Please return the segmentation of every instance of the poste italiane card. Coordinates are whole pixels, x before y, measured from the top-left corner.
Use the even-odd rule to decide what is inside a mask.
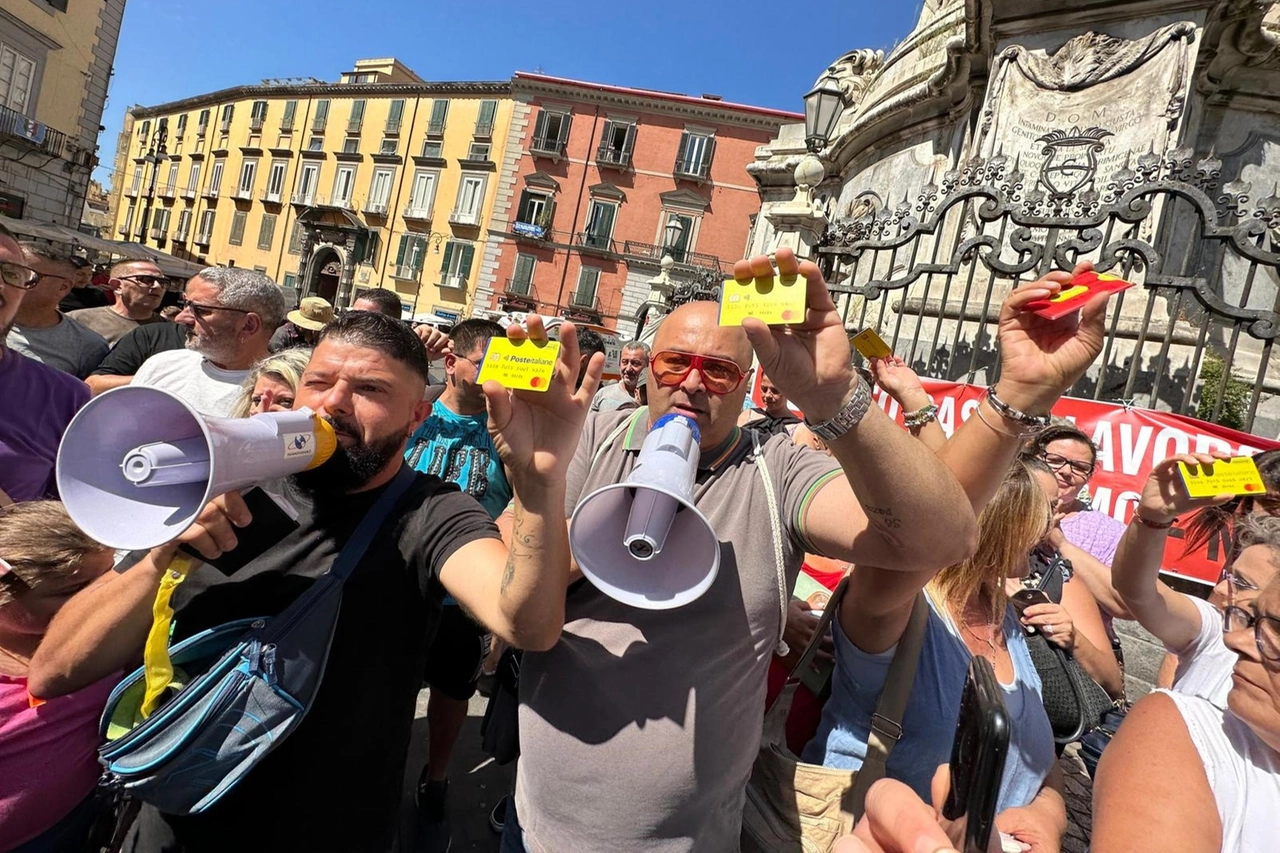
[[[1261,495],[1267,490],[1253,459],[1247,456],[1216,460],[1209,470],[1198,466],[1193,468],[1184,463],[1177,464],[1188,495],[1193,498],[1210,498],[1222,495]]]
[[[1027,304],[1026,308],[1036,314],[1051,320],[1058,319],[1082,308],[1088,302],[1100,293],[1113,294],[1135,286],[1131,283],[1112,275],[1087,272],[1074,277],[1057,295],[1045,300],[1038,300]]]
[[[892,355],[892,350],[873,328],[868,328],[850,339],[851,344],[861,355],[868,359],[877,358],[886,358]]]
[[[549,389],[560,347],[560,342],[552,341],[540,345],[526,339],[517,343],[501,336],[490,338],[477,381],[482,382],[493,380],[510,389],[544,392]]]
[[[790,276],[770,276],[739,281],[735,279],[727,279],[722,286],[719,326],[738,326],[746,317],[754,317],[769,325],[803,323],[806,307],[807,281],[802,275]]]

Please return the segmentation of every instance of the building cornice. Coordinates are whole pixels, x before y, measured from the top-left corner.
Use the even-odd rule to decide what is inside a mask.
[[[577,103],[589,103],[604,107],[646,111],[723,124],[729,124],[775,131],[782,124],[803,121],[802,114],[699,97],[571,80],[521,72],[517,72],[512,81],[513,96],[523,94],[541,96]]]
[[[242,100],[316,97],[373,97],[457,95],[489,95],[510,96],[512,83],[506,81],[481,82],[431,82],[423,84],[355,84],[333,83],[286,86],[250,85],[227,88],[151,106],[133,106],[129,112],[137,119],[159,116]]]

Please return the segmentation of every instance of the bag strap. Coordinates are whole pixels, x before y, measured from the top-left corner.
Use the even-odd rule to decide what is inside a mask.
[[[782,538],[780,509],[757,431],[748,431],[752,440],[754,457],[764,488],[768,509],[780,605],[780,624],[776,652],[784,657],[790,650],[784,639],[789,598],[786,577],[785,553]]]
[[[860,817],[867,792],[872,784],[886,775],[888,757],[903,734],[902,722],[914,682],[927,625],[928,607],[924,593],[917,594],[908,624],[893,658],[875,712],[872,716],[866,755],[857,775],[850,797],[856,814]]]
[[[643,415],[647,414],[648,406],[638,408],[631,416],[623,419],[605,438],[597,449],[591,461],[591,468],[593,468],[609,447]]]
[[[350,538],[341,550],[328,572],[342,582],[348,580],[370,545],[374,537],[391,511],[408,488],[415,477],[415,470],[406,465],[402,464],[395,477],[364,516]]]

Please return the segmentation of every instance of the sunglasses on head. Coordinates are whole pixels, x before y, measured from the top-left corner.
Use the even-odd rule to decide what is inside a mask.
[[[714,395],[724,395],[738,388],[746,374],[737,364],[729,360],[675,351],[661,351],[652,356],[650,366],[653,377],[661,385],[671,387],[679,386],[694,369],[698,370],[706,391]]]

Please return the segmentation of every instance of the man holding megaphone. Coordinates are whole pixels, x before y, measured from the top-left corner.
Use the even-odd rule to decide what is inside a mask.
[[[145,805],[125,845],[127,850],[391,850],[414,706],[430,640],[446,592],[512,645],[533,649],[552,647],[562,629],[570,559],[563,513],[567,469],[604,361],[593,358],[585,384],[574,394],[579,362],[574,335],[565,336],[549,390],[539,393],[509,392],[491,382],[485,386],[492,435],[513,486],[515,542],[508,551],[485,511],[473,500],[435,478],[416,475],[347,581],[320,689],[302,722],[214,806],[199,814],[179,818]],[[286,607],[327,570],[361,518],[401,471],[405,442],[431,409],[422,399],[428,366],[423,346],[408,326],[379,314],[352,311],[323,330],[297,392],[295,408],[306,407],[331,424],[339,447],[328,462],[279,482],[278,495],[297,518],[262,536],[243,499],[233,491],[215,499],[175,541],[153,549],[138,565],[93,584],[65,605],[30,667],[29,688],[35,696],[61,695],[137,663],[152,624],[151,603],[180,542],[197,549],[212,565],[198,566],[173,594],[175,640],[236,619],[273,615]],[[234,565],[237,546],[249,538],[269,545],[246,565]],[[545,331],[538,320],[530,320],[528,336],[545,341]]]
[[[806,551],[842,560],[927,572],[964,558],[976,545],[976,523],[965,494],[942,462],[872,404],[870,388],[852,369],[848,338],[817,266],[784,249],[777,254],[777,274],[804,287],[807,309],[800,323],[769,326],[757,319],[721,326],[717,303],[692,301],[666,316],[653,341],[647,409],[590,415],[569,472],[566,507],[575,562],[592,583],[576,585],[568,596],[566,628],[553,649],[524,656],[521,674],[521,752],[514,813],[508,810],[504,841],[516,850],[737,851],[746,785],[760,742],[766,666],[781,637],[787,599]],[[753,440],[737,426],[754,351],[762,368],[831,448],[834,458],[793,446],[787,435]],[[775,277],[770,258],[757,257],[734,268],[739,281]]]

